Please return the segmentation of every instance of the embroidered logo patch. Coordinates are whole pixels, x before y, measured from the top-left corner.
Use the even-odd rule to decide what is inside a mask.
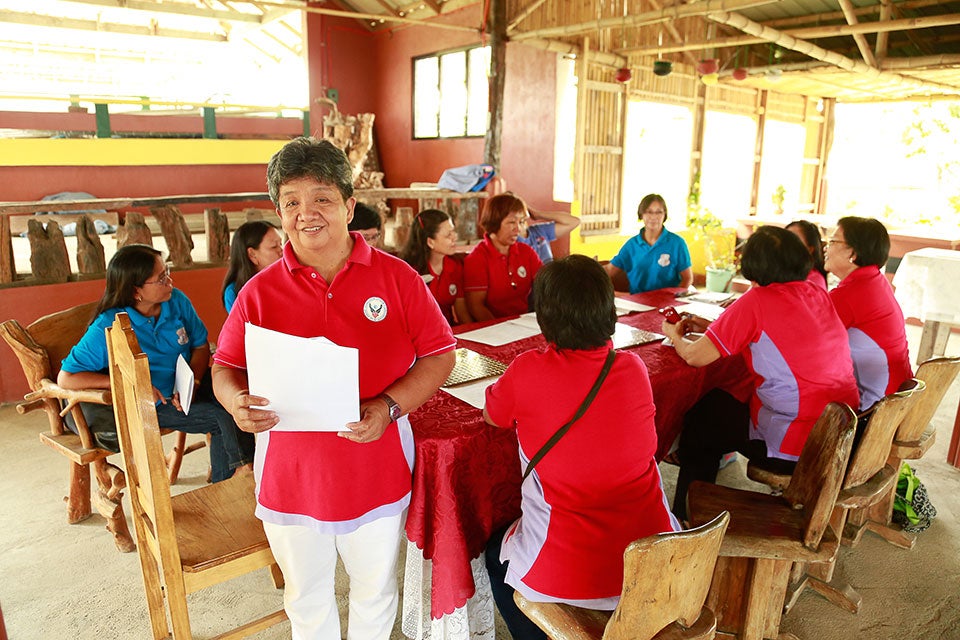
[[[387,315],[387,306],[384,300],[375,296],[367,299],[363,306],[363,312],[366,318],[374,322],[379,322],[385,319]]]
[[[188,343],[188,336],[185,327],[180,327],[177,331],[177,341],[179,345],[184,345]]]
[[[454,297],[457,293],[457,285],[452,283],[449,286],[449,294]]]
[[[521,265],[517,270],[517,273],[519,277],[524,278],[527,276],[527,271],[525,267]]]
[[[666,253],[661,254],[658,260],[658,265],[662,267],[666,267],[670,265],[670,255]]]

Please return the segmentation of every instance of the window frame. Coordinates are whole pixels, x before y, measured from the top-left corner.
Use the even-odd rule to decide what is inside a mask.
[[[482,133],[469,134],[471,95],[471,52],[483,49],[490,49],[490,45],[473,44],[467,46],[450,49],[413,57],[411,61],[411,139],[415,141],[424,140],[448,140],[478,138],[486,137],[487,125]],[[464,53],[464,78],[466,97],[466,106],[463,117],[463,135],[441,135],[441,125],[443,121],[442,72],[442,58],[448,55],[460,53]],[[437,82],[438,108],[436,114],[436,135],[417,135],[417,76],[416,69],[419,61],[434,58],[437,62]],[[487,103],[485,113],[489,113],[489,95],[485,92]],[[487,74],[489,74],[489,58]]]

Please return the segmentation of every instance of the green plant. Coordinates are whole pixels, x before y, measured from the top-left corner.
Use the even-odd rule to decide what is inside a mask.
[[[723,229],[723,221],[708,209],[700,207],[698,196],[695,203],[692,194],[688,198],[687,227],[694,230],[694,240],[702,243],[707,267],[724,270],[736,268],[735,255],[736,238],[729,231]]]
[[[772,201],[775,206],[775,213],[782,214],[784,210],[783,207],[786,190],[783,184],[777,186],[772,196]]]

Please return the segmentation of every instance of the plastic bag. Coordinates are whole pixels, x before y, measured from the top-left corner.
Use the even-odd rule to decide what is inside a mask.
[[[927,529],[937,514],[936,509],[930,501],[925,488],[910,466],[905,463],[901,467],[895,494],[893,510],[893,521],[901,525],[905,532],[917,533]]]

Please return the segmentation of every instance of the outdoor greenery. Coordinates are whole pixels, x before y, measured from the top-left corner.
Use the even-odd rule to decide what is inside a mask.
[[[703,244],[707,267],[721,270],[736,269],[735,254],[736,237],[730,230],[723,228],[723,221],[707,208],[700,205],[700,175],[699,170],[695,175],[691,185],[687,200],[687,215],[686,222],[688,229],[694,230],[694,240]]]

